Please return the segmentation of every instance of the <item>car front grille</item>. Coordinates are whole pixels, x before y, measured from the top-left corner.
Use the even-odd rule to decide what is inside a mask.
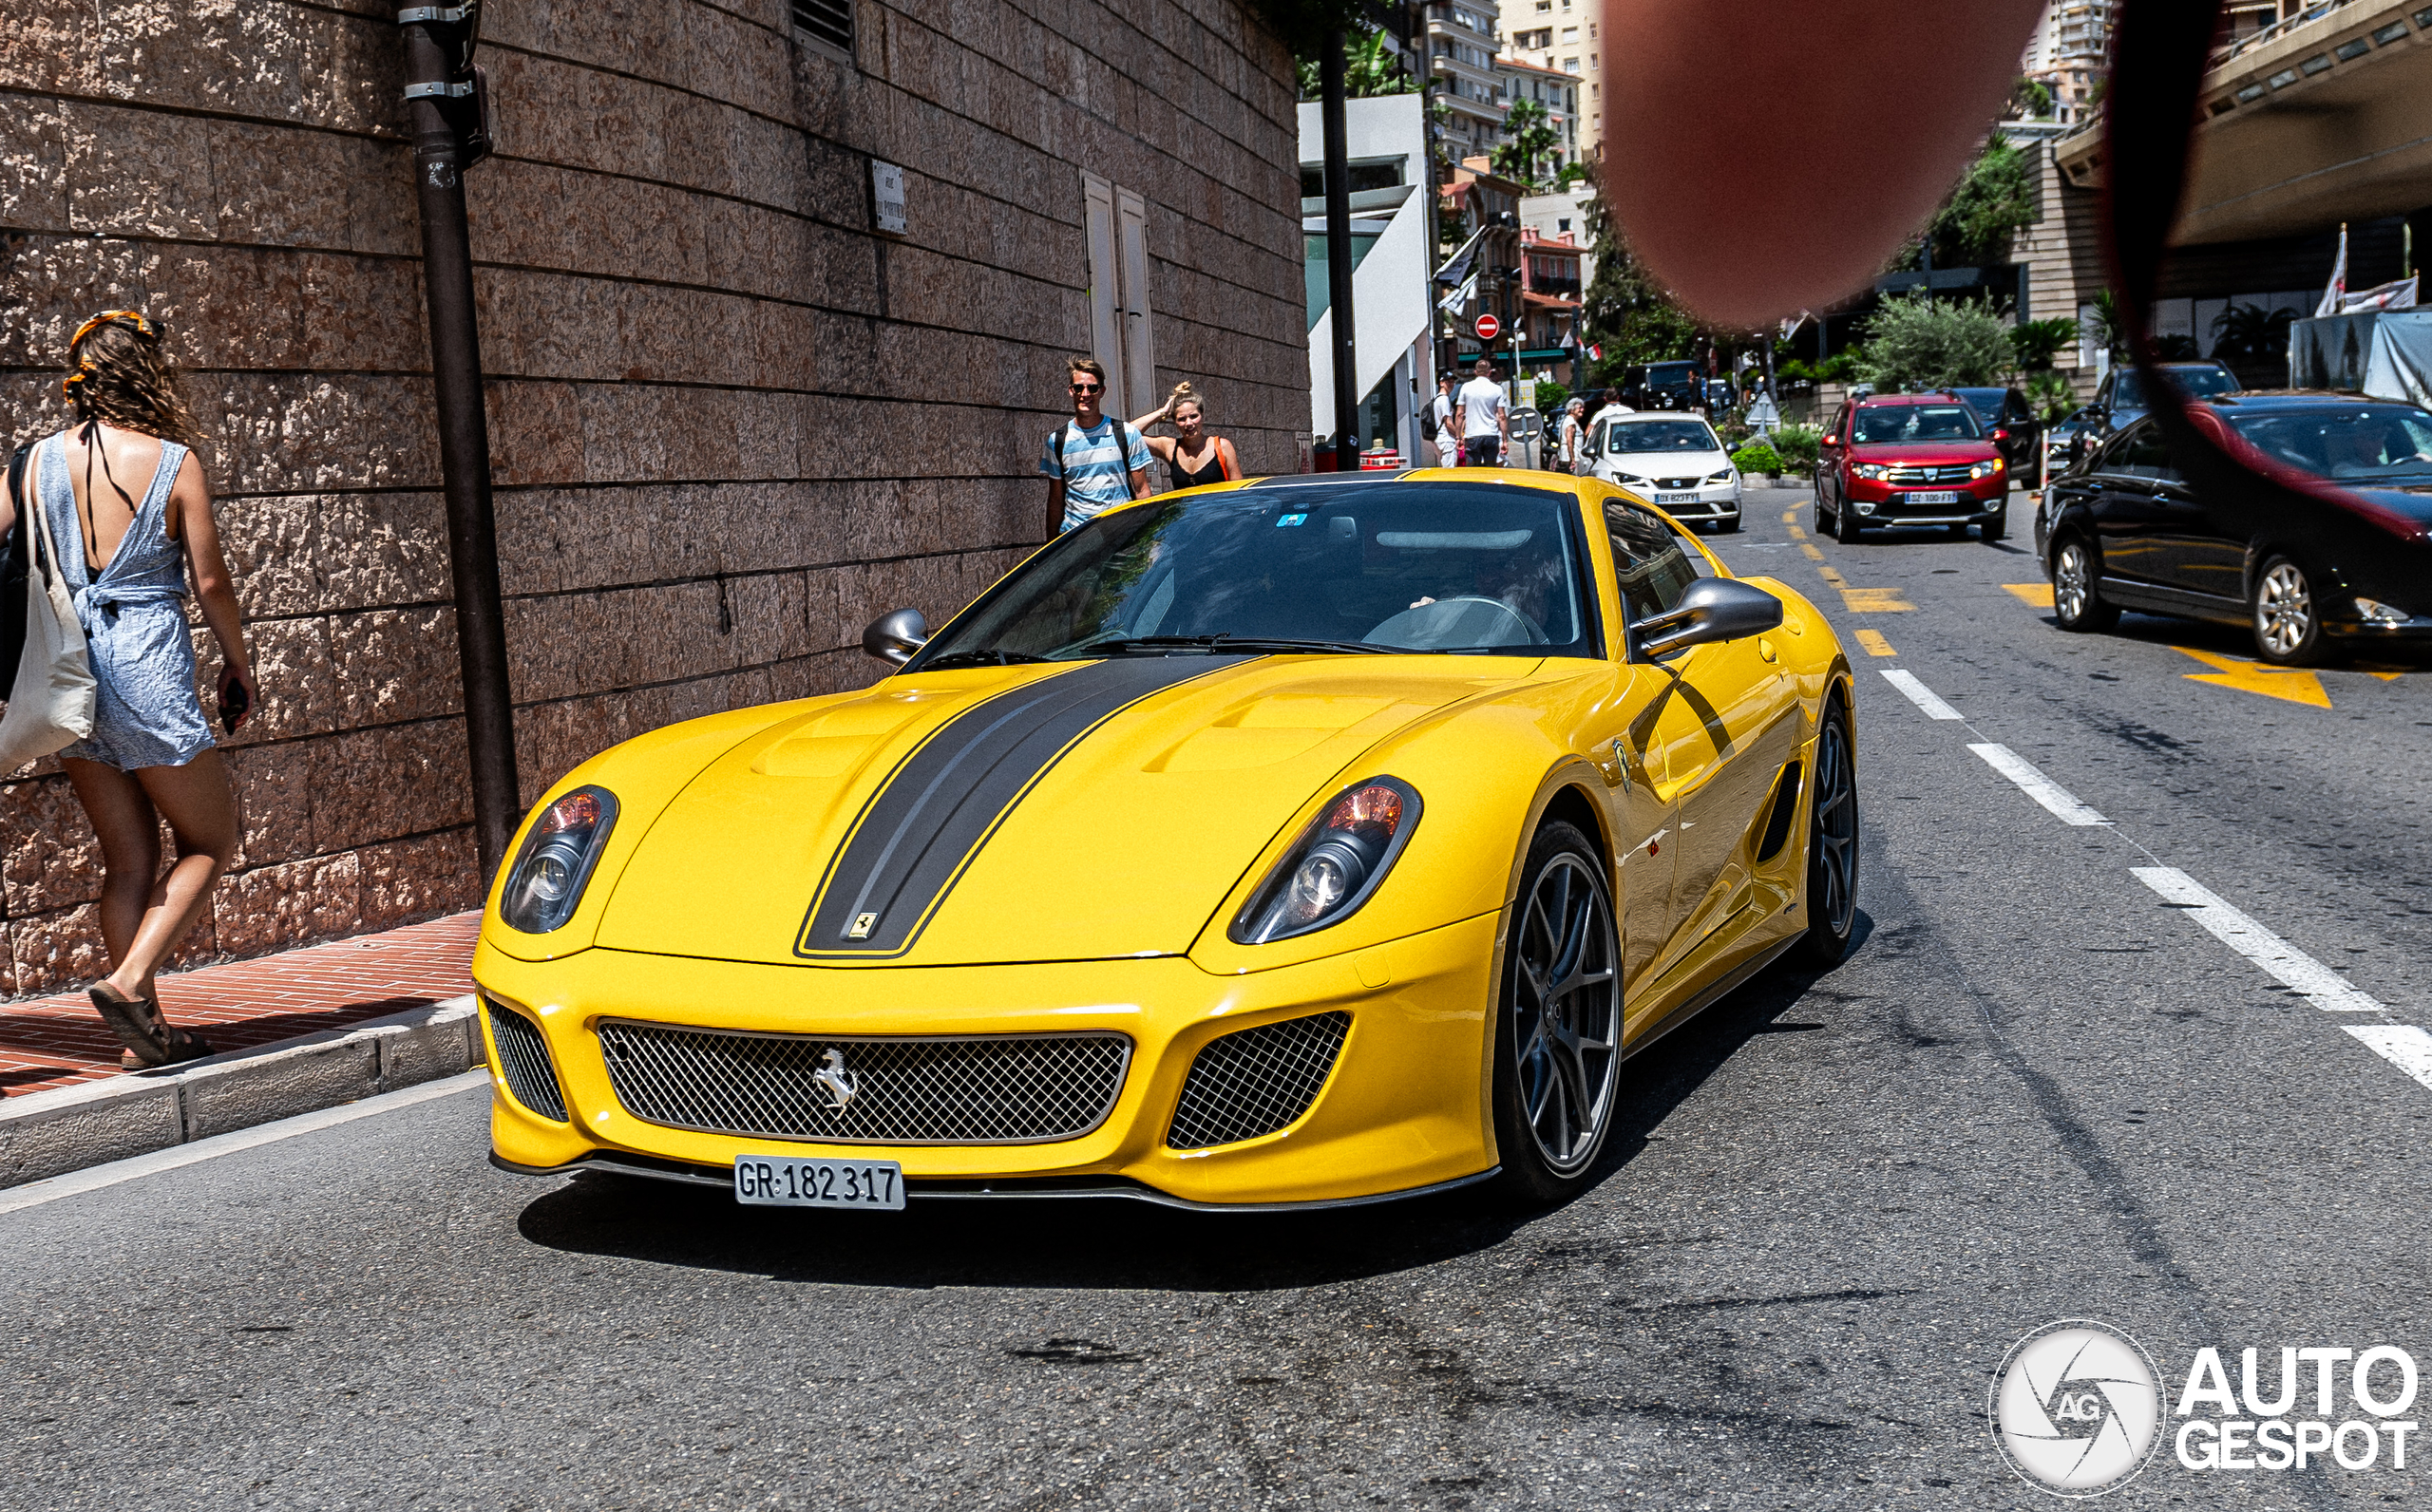
[[[1165,1143],[1173,1149],[1199,1149],[1251,1139],[1287,1127],[1309,1109],[1332,1070],[1347,1034],[1352,1015],[1340,1011],[1292,1019],[1220,1036],[1197,1053],[1188,1077]]]
[[[950,1144],[1045,1143],[1079,1137],[1104,1123],[1121,1089],[1132,1042],[1112,1031],[960,1037],[822,1036],[726,1031],[629,1020],[607,1020],[598,1030],[610,1081],[622,1106],[645,1122],[705,1132],[826,1143]]]
[[[521,1013],[484,997],[482,1002],[490,1023],[491,1039],[496,1048],[500,1068],[511,1096],[525,1108],[545,1118],[564,1123],[568,1117],[562,1091],[548,1056],[543,1037],[538,1027]]]
[[[1667,490],[1694,489],[1700,485],[1701,479],[1695,477],[1685,478],[1662,478],[1655,480],[1656,486]]]
[[[1890,484],[1905,485],[1964,483],[1970,481],[1972,463],[1940,466],[1920,466],[1891,467],[1886,474],[1885,481]]]

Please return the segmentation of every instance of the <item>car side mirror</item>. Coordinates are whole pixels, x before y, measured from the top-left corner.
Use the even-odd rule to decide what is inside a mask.
[[[906,608],[890,612],[872,621],[865,629],[862,643],[866,654],[900,666],[905,663],[925,645],[929,637],[929,630],[924,616],[918,610]]]
[[[1691,584],[1672,609],[1628,625],[1628,633],[1642,655],[1653,660],[1697,645],[1736,639],[1779,628],[1783,621],[1783,605],[1778,598],[1750,584],[1728,578],[1701,578]]]

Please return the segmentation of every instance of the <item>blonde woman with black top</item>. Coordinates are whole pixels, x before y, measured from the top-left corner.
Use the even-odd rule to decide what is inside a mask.
[[[1161,421],[1169,421],[1177,433],[1172,437],[1145,437],[1148,446],[1166,463],[1174,490],[1240,479],[1243,475],[1236,452],[1230,441],[1206,432],[1206,406],[1188,381],[1177,383],[1166,404],[1157,410],[1131,422],[1141,431]]]
[[[238,848],[237,799],[196,694],[196,662],[182,606],[189,572],[199,607],[222,653],[218,700],[223,725],[232,732],[257,701],[238,603],[217,530],[208,482],[191,448],[198,431],[177,392],[177,376],[158,325],[137,311],[111,311],[87,320],[70,342],[64,391],[77,424],[37,444],[25,475],[30,525],[47,524],[87,642],[96,692],[93,733],[62,752],[62,764],[100,840],[104,871],[97,915],[112,969],[87,994],[124,1047],[129,1068],[193,1059],[211,1050],[200,1037],[164,1021],[155,975],[183,941]],[[165,820],[176,853],[162,870],[159,831]],[[17,500],[0,496],[9,524],[16,524]]]

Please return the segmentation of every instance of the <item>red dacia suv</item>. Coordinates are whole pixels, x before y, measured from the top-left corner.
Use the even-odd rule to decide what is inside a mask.
[[[1848,543],[1872,525],[1948,525],[1956,536],[1976,524],[1988,541],[2004,535],[2009,474],[2001,454],[1971,407],[1956,395],[1946,392],[1869,397],[1843,404],[1822,442],[1817,469],[1817,529]]]

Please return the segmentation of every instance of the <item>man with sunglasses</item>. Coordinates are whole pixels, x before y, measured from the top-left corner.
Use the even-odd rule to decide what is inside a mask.
[[[1038,470],[1051,480],[1051,497],[1061,517],[1060,530],[1070,530],[1110,507],[1149,496],[1150,451],[1140,432],[1118,418],[1102,414],[1106,384],[1104,368],[1092,358],[1074,357],[1068,360],[1074,419],[1049,435]]]

